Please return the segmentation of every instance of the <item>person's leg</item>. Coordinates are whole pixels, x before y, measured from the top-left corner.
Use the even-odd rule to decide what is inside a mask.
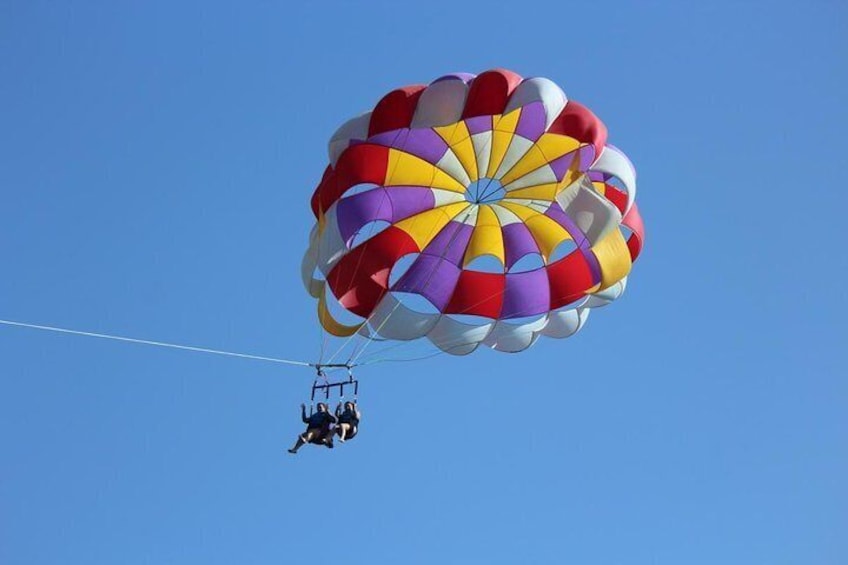
[[[298,438],[295,444],[289,451],[291,453],[295,453],[305,444],[311,441],[315,436],[317,430],[309,428],[302,434]]]
[[[346,441],[350,428],[350,424],[346,423],[338,424],[337,431],[339,436],[339,440],[342,442]]]
[[[296,454],[297,452],[306,442],[303,435],[299,435],[296,441],[296,442],[293,447],[289,449],[289,453]]]

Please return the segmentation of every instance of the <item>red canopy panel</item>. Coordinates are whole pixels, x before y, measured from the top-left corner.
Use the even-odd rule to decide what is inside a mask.
[[[368,317],[387,290],[390,271],[399,258],[407,254],[421,251],[414,240],[401,229],[391,226],[349,252],[336,264],[327,276],[327,281],[333,293],[344,307],[362,317]]]
[[[580,250],[576,250],[565,257],[547,266],[547,270],[550,288],[550,306],[551,310],[570,304],[583,296],[594,284],[592,273],[588,263],[583,254]]]
[[[324,178],[316,189],[313,199],[313,210],[317,216],[319,211],[314,209],[317,197],[317,204],[321,211],[325,211],[334,203],[351,187],[358,184],[367,183],[382,185],[385,181],[388,165],[390,148],[384,146],[362,143],[351,146],[343,152],[335,166]]]
[[[368,137],[388,131],[410,127],[418,101],[426,86],[424,85],[413,85],[397,89],[384,96],[377,104],[372,113],[369,125]]]
[[[474,78],[471,85],[462,115],[462,119],[485,115],[502,114],[510,96],[515,89],[522,81],[522,76],[504,69],[495,69],[483,73]]]
[[[601,152],[607,141],[607,128],[600,119],[585,106],[575,101],[570,100],[549,127],[548,132],[565,135],[594,146],[596,159]]]
[[[613,186],[605,183],[605,198],[614,204],[621,214],[625,213],[627,202],[627,194]]]
[[[502,309],[506,278],[503,273],[491,273],[465,270],[461,273],[456,287],[449,303],[445,310],[446,313],[476,315],[497,319],[500,315]]]
[[[642,249],[645,233],[644,224],[635,201],[630,210],[623,219],[621,223],[633,231],[632,235],[628,238],[627,245],[631,256],[631,260],[635,261]]]

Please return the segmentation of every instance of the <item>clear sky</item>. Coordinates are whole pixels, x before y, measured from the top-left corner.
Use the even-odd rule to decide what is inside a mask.
[[[498,5],[492,2],[54,2],[10,0],[0,6],[0,318],[288,358],[315,360],[321,342],[313,303],[301,286],[298,268],[312,220],[307,201],[326,164],[326,142],[336,127],[398,85],[428,82],[447,72],[507,67],[525,76],[547,76],[597,113],[638,168],[640,205],[649,236],[622,300],[593,314],[585,329],[571,340],[545,340],[518,356],[485,351],[466,357],[372,366],[361,371],[363,430],[356,441],[333,450],[305,447],[296,458],[284,452],[301,428],[297,406],[307,397],[312,375],[307,369],[0,326],[0,562],[4,564],[280,564],[317,559],[354,563],[824,565],[848,563],[848,300],[844,186],[848,10],[840,2],[542,2]]]

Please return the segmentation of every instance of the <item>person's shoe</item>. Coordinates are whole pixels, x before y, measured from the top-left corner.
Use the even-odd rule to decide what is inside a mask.
[[[338,439],[339,442],[344,443],[345,443],[346,440],[344,438],[340,437]]]
[[[329,440],[326,444],[327,447],[333,450],[334,446],[333,440]]]
[[[296,454],[298,452],[295,450],[290,448],[289,450],[288,448],[288,452],[292,454]]]

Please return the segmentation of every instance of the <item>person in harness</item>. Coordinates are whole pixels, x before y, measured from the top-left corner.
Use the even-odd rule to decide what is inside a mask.
[[[333,431],[332,426],[338,419],[329,412],[327,404],[320,402],[317,405],[317,411],[307,417],[305,408],[305,404],[301,404],[301,413],[302,421],[308,426],[303,434],[299,435],[293,447],[288,450],[289,453],[294,454],[306,443],[311,443],[320,445],[324,445],[329,448],[333,448]]]
[[[341,442],[351,439],[358,433],[358,427],[361,417],[361,413],[354,402],[348,401],[344,403],[344,408],[342,411],[342,403],[338,404],[335,410],[335,414],[338,423],[333,433],[338,436]]]

